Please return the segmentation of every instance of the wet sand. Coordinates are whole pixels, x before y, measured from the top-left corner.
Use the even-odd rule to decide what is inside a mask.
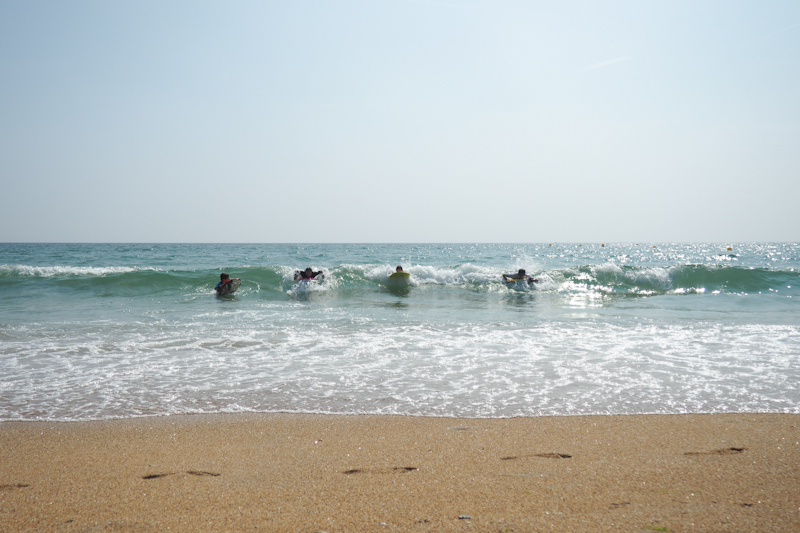
[[[758,414],[553,417],[502,419],[455,419],[388,416],[339,416],[274,414],[180,416],[80,423],[0,422],[0,531],[327,531],[800,531],[800,415]]]

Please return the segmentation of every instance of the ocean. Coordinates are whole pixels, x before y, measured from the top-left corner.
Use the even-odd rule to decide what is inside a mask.
[[[198,413],[267,412],[412,415],[446,417],[504,417],[558,415],[749,412],[800,413],[800,243],[541,243],[537,244],[0,244],[0,420],[71,421]],[[539,280],[531,290],[509,290],[500,276],[523,268]],[[222,271],[243,280],[235,295],[217,297],[213,289]],[[299,284],[292,280],[293,271],[308,266],[326,273],[323,283]],[[408,287],[393,287],[386,280],[398,264],[412,275]]]

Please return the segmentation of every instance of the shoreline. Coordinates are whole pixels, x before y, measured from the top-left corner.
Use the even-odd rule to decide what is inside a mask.
[[[0,421],[0,531],[170,530],[343,531],[539,531],[613,530],[636,531],[737,531],[800,530],[800,415],[773,413],[646,415],[578,415],[495,419],[419,417],[393,415],[247,414],[178,415],[78,422]]]

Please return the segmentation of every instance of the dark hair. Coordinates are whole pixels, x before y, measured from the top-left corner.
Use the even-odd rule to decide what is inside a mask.
[[[525,269],[519,269],[519,272],[517,272],[521,275],[525,275],[526,273]]]
[[[403,270],[402,266],[399,265],[396,267],[396,271],[403,271]]]
[[[230,277],[229,276],[227,273],[221,273],[220,275],[220,279],[223,280],[224,280]]]

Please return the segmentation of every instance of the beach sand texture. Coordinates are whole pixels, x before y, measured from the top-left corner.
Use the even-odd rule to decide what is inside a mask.
[[[0,531],[15,531],[377,531],[800,531],[800,414],[750,414],[593,416],[487,419],[277,414],[181,416],[73,423],[0,422]]]

